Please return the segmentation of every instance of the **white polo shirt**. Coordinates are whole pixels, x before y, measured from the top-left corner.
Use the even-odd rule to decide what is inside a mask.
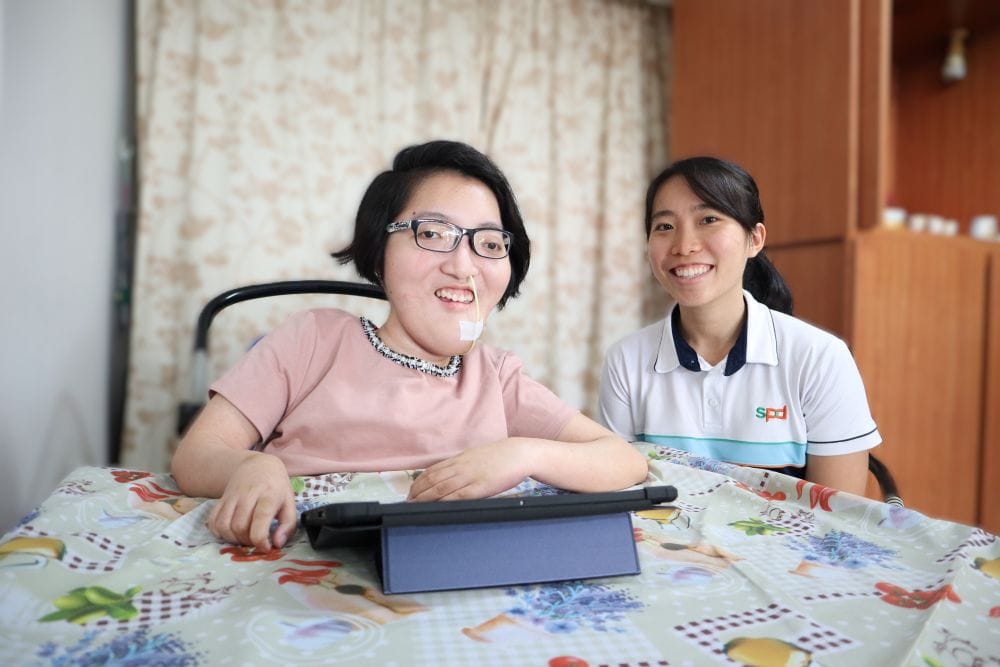
[[[882,441],[871,415],[860,373],[845,343],[829,333],[786,314],[770,310],[744,291],[747,313],[742,332],[726,359],[713,367],[695,353],[681,335],[676,305],[665,320],[633,333],[611,346],[605,358],[600,390],[599,421],[628,440],[661,444],[719,460],[768,468],[805,467],[807,455],[840,455],[870,449]]]

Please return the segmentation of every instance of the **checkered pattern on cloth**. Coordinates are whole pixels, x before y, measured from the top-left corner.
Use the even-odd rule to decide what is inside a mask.
[[[53,495],[64,495],[81,496],[93,493],[93,482],[88,479],[83,481],[65,481],[53,491]]]
[[[220,541],[213,535],[206,525],[209,516],[218,500],[209,500],[202,503],[197,507],[175,520],[171,521],[159,537],[170,542],[174,545],[183,548],[194,548],[208,544],[216,544]]]
[[[310,501],[315,499],[344,491],[356,475],[353,473],[332,473],[312,477],[304,478],[305,489],[295,496],[297,501]]]
[[[576,656],[591,665],[665,665],[664,657],[627,618],[615,624],[616,628],[602,631],[579,627],[570,632],[560,633],[549,632],[508,613],[513,599],[498,588],[441,594],[437,606],[413,619],[419,629],[415,632],[420,641],[413,646],[412,665],[506,667],[513,665],[539,664],[540,651],[549,659],[561,656]]]
[[[799,508],[790,512],[783,503],[770,502],[760,513],[762,520],[769,525],[785,528],[784,535],[804,536],[812,533],[816,525],[815,513]]]
[[[121,565],[127,551],[126,547],[96,533],[95,532],[69,533],[74,537],[79,537],[92,544],[100,550],[111,555],[108,560],[95,560],[82,557],[67,550],[61,561],[68,569],[90,572],[111,572],[117,570]],[[49,533],[37,529],[29,524],[20,528],[15,534],[27,537],[50,537]]]
[[[950,562],[960,558],[965,559],[968,557],[966,551],[970,548],[977,548],[989,546],[996,542],[998,538],[992,534],[988,533],[977,527],[964,542],[948,552],[934,562],[939,563]]]
[[[855,599],[869,597],[879,597],[878,591],[873,590],[865,592],[860,591],[848,592],[839,592],[837,591],[803,596],[802,600],[806,602],[835,602],[850,599]]]
[[[201,608],[224,602],[232,595],[235,590],[243,587],[239,584],[231,584],[215,589],[205,587],[195,590],[182,592],[152,591],[142,593],[132,599],[132,603],[139,613],[134,618],[124,621],[117,621],[111,618],[102,618],[88,624],[97,627],[110,627],[122,630],[133,630],[145,627],[155,627],[167,621],[176,620]]]
[[[774,636],[795,645],[816,655],[833,653],[858,646],[854,640],[832,628],[818,623],[802,614],[775,603],[766,607],[750,609],[720,617],[697,620],[673,627],[674,631],[717,659],[729,661],[722,650],[726,642],[751,630],[754,636],[764,636],[769,625],[779,623],[784,625],[773,628]],[[789,635],[788,621],[800,627],[795,635]]]

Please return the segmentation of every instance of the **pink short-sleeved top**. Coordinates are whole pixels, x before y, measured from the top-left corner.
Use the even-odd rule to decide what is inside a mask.
[[[523,374],[521,360],[512,353],[481,343],[462,359],[460,370],[448,378],[405,367],[383,356],[367,338],[359,318],[337,309],[319,309],[299,312],[256,344],[241,360],[210,387],[210,394],[220,393],[249,419],[262,436],[266,450],[282,459],[290,475],[418,469],[457,454],[466,448],[516,436],[554,439],[578,411],[561,401],[547,388]]]

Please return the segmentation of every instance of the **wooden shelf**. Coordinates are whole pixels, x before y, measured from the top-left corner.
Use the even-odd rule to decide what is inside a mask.
[[[869,401],[884,440],[878,455],[896,475],[906,504],[932,515],[971,524],[979,519],[979,461],[981,449],[982,407],[980,402],[985,386],[983,359],[985,351],[990,245],[965,238],[938,237],[901,231],[866,233],[857,238],[855,252],[853,351],[869,395]]]

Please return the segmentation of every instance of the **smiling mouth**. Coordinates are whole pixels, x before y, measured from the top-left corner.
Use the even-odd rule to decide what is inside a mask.
[[[473,302],[473,295],[471,291],[467,290],[458,290],[443,288],[435,291],[434,295],[443,300],[455,303],[460,303],[467,304]]]
[[[686,279],[696,278],[708,272],[712,269],[711,265],[700,264],[702,265],[691,265],[676,267],[669,271],[679,278]]]

